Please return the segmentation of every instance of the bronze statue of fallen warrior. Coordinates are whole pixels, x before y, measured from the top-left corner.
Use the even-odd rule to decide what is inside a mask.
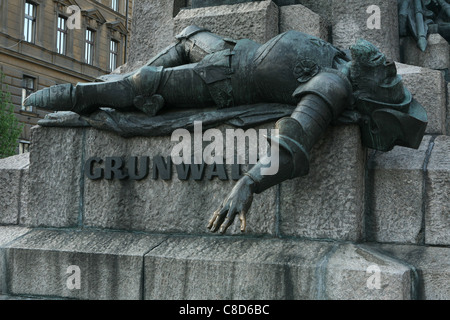
[[[209,222],[208,227],[213,231],[225,232],[238,214],[241,221],[241,231],[245,230],[246,223],[245,216],[251,205],[254,193],[259,193],[286,180],[305,175],[309,172],[309,152],[330,124],[343,123],[354,123],[360,126],[363,145],[386,152],[396,145],[417,149],[423,137],[427,122],[426,111],[412,97],[397,74],[396,66],[368,41],[361,40],[351,47],[351,57],[323,40],[303,33],[292,31],[281,34],[262,45],[246,39],[236,41],[220,37],[196,26],[187,27],[178,37],[178,41],[155,57],[145,66],[130,74],[108,78],[106,82],[54,86],[40,91],[30,96],[25,104],[57,111],[72,111],[87,118],[101,107],[112,108],[124,114],[139,111],[149,117],[155,117],[164,108],[202,108],[214,106],[224,113],[238,106],[255,106],[263,104],[280,104],[292,106],[292,114],[279,120],[276,125],[279,135],[270,138],[272,143],[279,145],[279,171],[274,175],[263,175],[260,170],[271,165],[261,159],[236,185]]]

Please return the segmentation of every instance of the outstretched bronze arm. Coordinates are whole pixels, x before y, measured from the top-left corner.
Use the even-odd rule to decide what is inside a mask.
[[[272,144],[277,144],[279,153],[278,160],[278,171],[273,175],[264,174],[264,169],[270,168],[273,164],[268,161],[268,156],[262,159],[242,178],[237,183],[229,195],[223,202],[220,207],[213,215],[207,227],[213,232],[225,233],[238,214],[241,222],[241,232],[245,231],[246,225],[246,214],[250,208],[254,193],[258,194],[286,180],[306,175],[309,171],[309,153],[314,145],[326,130],[330,123],[340,115],[348,104],[351,94],[351,85],[345,77],[335,72],[323,72],[318,75],[295,91],[294,96],[300,99],[297,107],[291,116],[280,120],[276,124],[279,134],[270,138]],[[269,159],[274,159],[272,154]]]

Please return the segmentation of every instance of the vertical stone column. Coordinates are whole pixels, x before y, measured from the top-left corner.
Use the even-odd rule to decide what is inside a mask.
[[[30,156],[29,183],[29,201],[27,217],[21,217],[21,224],[33,227],[77,227],[79,222],[80,205],[82,194],[81,190],[82,168],[84,153],[84,131],[80,128],[52,128],[34,127],[32,131],[32,144]]]

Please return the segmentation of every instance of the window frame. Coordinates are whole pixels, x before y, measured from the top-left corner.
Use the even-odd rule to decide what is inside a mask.
[[[120,4],[120,0],[111,0],[111,7],[115,12],[119,12]]]
[[[68,31],[67,22],[68,18],[62,15],[58,14],[57,17],[57,26],[56,31],[57,29],[56,36],[56,52],[59,54],[63,55],[67,55],[67,51]],[[62,20],[64,24],[63,28],[61,28],[61,24],[60,23]],[[61,48],[61,39],[63,43]]]
[[[109,52],[109,70],[112,71],[119,67],[119,53],[120,41],[119,41],[115,39],[110,39]],[[115,45],[114,49],[113,46],[113,45]]]
[[[19,151],[18,149],[19,154],[29,153],[30,152],[30,148],[31,142],[27,140],[20,140],[19,143]]]
[[[90,65],[94,65],[94,63],[95,37],[96,31],[90,28],[86,28],[85,35],[85,44],[84,57],[85,63]],[[89,33],[90,33],[91,37],[91,39],[87,38]]]
[[[36,43],[36,38],[37,30],[36,32],[37,24],[37,15],[38,5],[35,3],[29,0],[25,1],[24,15],[23,26],[23,33],[24,41],[31,43]],[[31,9],[32,12],[30,12],[30,7]]]
[[[30,112],[34,112],[34,107],[32,106],[24,106],[24,102],[27,97],[33,93],[36,92],[36,78],[31,76],[25,75],[23,75],[22,80],[22,96],[21,107],[21,111]],[[28,81],[26,80],[31,80],[32,86],[28,86]]]

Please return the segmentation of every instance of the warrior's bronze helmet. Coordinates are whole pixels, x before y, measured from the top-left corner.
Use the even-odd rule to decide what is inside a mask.
[[[427,123],[427,114],[423,107],[413,98],[411,94],[403,85],[402,78],[398,75],[395,63],[386,59],[385,55],[379,51],[377,47],[365,40],[358,40],[356,44],[350,47],[352,58],[349,76],[352,84],[355,104],[353,108],[361,114],[362,139],[365,145],[378,150],[387,151],[396,145],[414,148],[418,148],[422,139]]]
[[[355,97],[362,99],[367,98],[383,102],[391,103],[395,104],[400,103],[404,100],[404,90],[401,77],[397,75],[397,70],[395,64],[387,59],[385,55],[379,51],[379,49],[369,42],[365,40],[358,40],[356,44],[351,47],[352,61],[350,71],[350,76],[352,83]]]

